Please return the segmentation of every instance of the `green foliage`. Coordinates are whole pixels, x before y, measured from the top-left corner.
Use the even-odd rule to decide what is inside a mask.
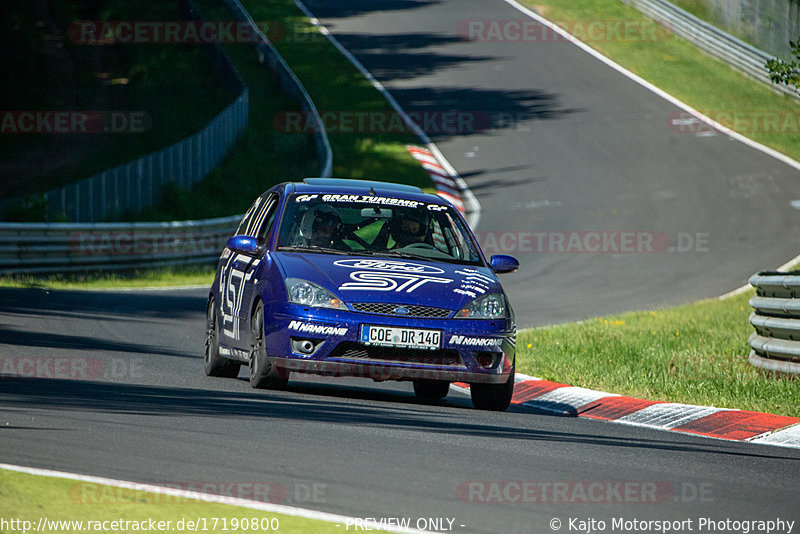
[[[520,333],[517,345],[518,368],[523,372],[562,383],[648,399],[751,410],[800,417],[800,377],[761,370],[748,363],[749,347],[747,341],[752,329],[747,320],[751,310],[747,300],[754,294],[750,292],[723,300],[710,300],[676,307],[591,319],[583,322],[527,330]]]
[[[768,61],[765,66],[769,73],[772,82],[778,84],[783,84],[789,86],[793,86],[800,93],[800,39],[797,41],[790,41],[790,48],[797,59],[789,62],[778,59],[773,59]]]

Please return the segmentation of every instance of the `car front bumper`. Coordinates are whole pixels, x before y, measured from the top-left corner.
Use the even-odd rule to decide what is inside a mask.
[[[310,308],[292,304],[273,303],[267,316],[271,319],[265,326],[266,352],[274,364],[292,371],[331,376],[345,376],[366,377],[375,380],[436,380],[473,383],[506,383],[514,365],[516,330],[512,319],[489,320],[406,317]],[[438,349],[395,347],[365,343],[361,338],[363,325],[430,330],[442,332]]]

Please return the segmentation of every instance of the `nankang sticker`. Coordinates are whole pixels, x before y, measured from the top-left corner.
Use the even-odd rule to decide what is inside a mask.
[[[501,344],[501,339],[467,337],[459,335],[452,335],[448,344],[455,345],[486,347],[495,347]]]
[[[397,198],[365,195],[328,194],[322,196],[322,202],[344,202],[365,203],[405,207],[412,208],[416,208],[422,204],[422,202]]]
[[[343,336],[348,333],[348,328],[343,326],[343,328],[319,325],[316,325],[295,320],[290,322],[288,328],[297,332],[315,334],[326,335]]]

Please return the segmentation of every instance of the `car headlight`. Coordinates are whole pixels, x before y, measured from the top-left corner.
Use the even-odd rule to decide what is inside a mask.
[[[457,318],[490,319],[497,319],[506,318],[506,306],[504,296],[500,294],[489,294],[476,298],[459,311],[456,315]]]
[[[317,307],[346,310],[347,308],[343,301],[327,290],[314,283],[305,280],[294,278],[286,278],[286,285],[289,298],[289,302],[311,307]]]

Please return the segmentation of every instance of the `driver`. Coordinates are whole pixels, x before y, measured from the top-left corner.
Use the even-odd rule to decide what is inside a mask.
[[[389,232],[392,238],[396,242],[395,248],[402,248],[415,243],[421,243],[426,242],[428,236],[429,218],[428,213],[423,210],[416,210],[410,209],[398,212],[396,216],[390,220],[388,226]]]
[[[326,204],[321,204],[314,207],[305,213],[301,221],[299,232],[301,237],[306,245],[333,248],[341,250],[348,250],[348,248],[342,240],[343,222],[337,210],[331,206]]]

